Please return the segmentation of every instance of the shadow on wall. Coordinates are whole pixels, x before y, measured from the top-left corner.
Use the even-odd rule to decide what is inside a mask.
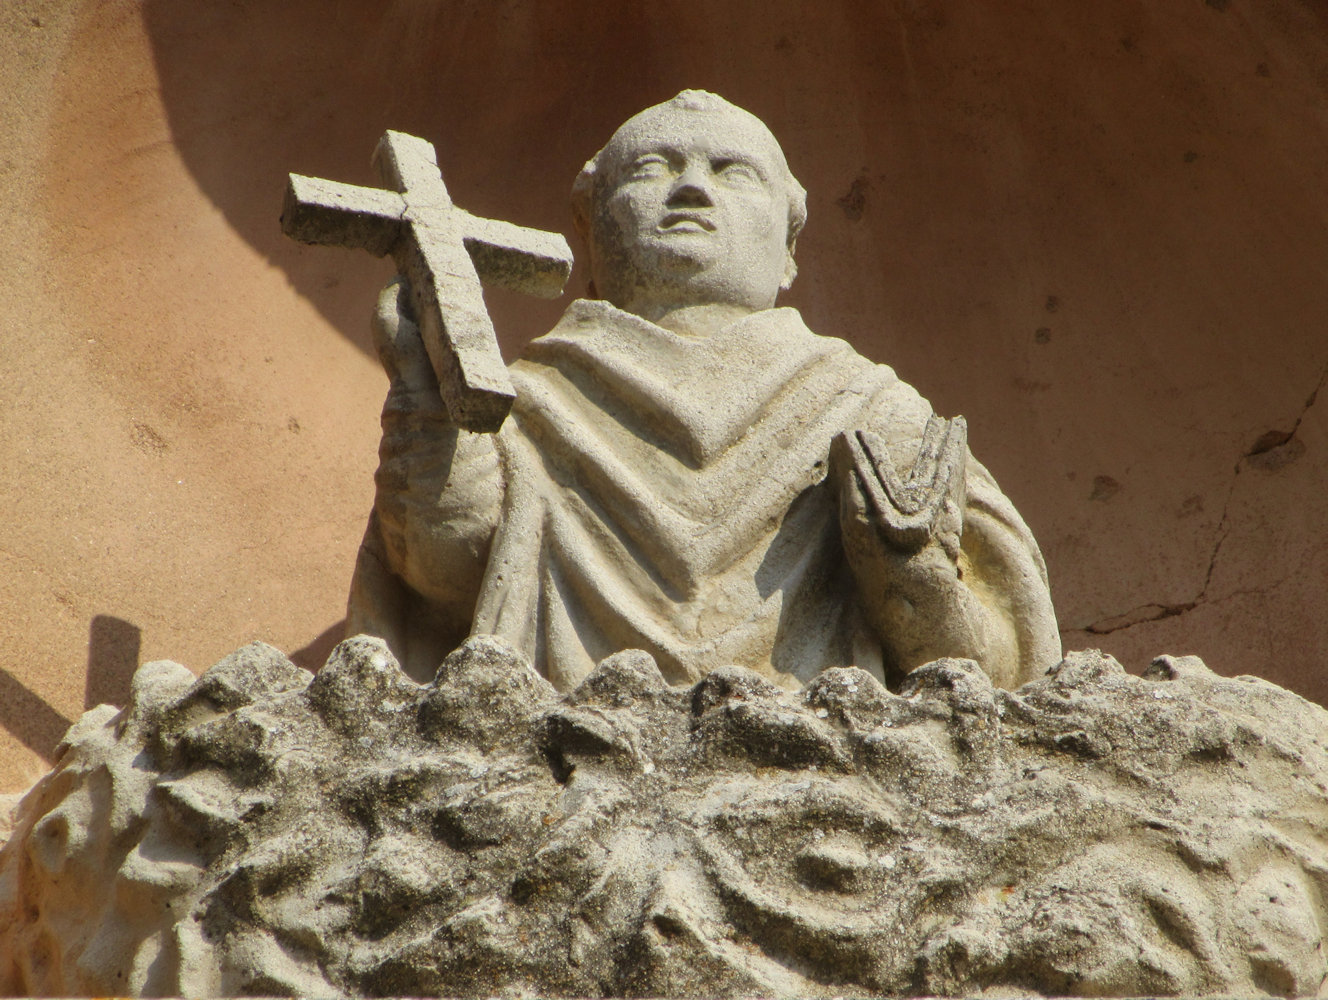
[[[103,704],[122,706],[126,703],[132,678],[139,665],[141,641],[141,630],[131,623],[109,615],[96,615],[90,625],[88,661],[85,682],[84,710]]]
[[[103,703],[121,707],[127,703],[132,678],[139,665],[142,631],[134,624],[111,615],[97,615],[91,620],[83,707],[85,711]],[[0,667],[0,728],[12,734],[26,747],[49,763],[54,763],[56,748],[73,722],[5,670]],[[316,673],[344,634],[345,619],[330,626],[303,648],[289,655],[293,662]]]
[[[174,145],[202,189],[240,235],[274,264],[344,337],[371,353],[366,319],[391,263],[373,264],[363,252],[301,247],[282,236],[278,222],[287,171],[376,186],[368,159],[386,127],[421,135],[435,143],[445,181],[462,207],[479,214],[570,234],[569,191],[581,164],[616,123],[645,104],[670,96],[664,76],[690,75],[685,67],[664,75],[653,68],[649,31],[633,31],[623,20],[638,17],[631,5],[589,3],[572,22],[555,5],[382,3],[377,0],[292,0],[286,3],[149,0],[143,10]],[[497,292],[488,296],[508,356],[555,323],[564,306]],[[568,291],[578,293],[587,279],[574,275]]]
[[[100,704],[124,706],[127,702],[133,676],[140,664],[141,629],[131,623],[109,615],[98,615],[93,618],[90,627],[89,648],[85,687],[84,710],[90,709]],[[332,650],[344,637],[346,623],[344,618],[327,628],[302,648],[289,654],[293,662],[315,673],[323,666]],[[43,702],[46,711],[58,717],[50,720],[42,734],[49,735],[48,729],[58,723],[67,728],[70,723]],[[37,698],[24,688],[22,697]]]
[[[126,703],[132,678],[139,664],[141,632],[134,624],[110,615],[96,615],[90,623],[88,652],[83,710],[102,704],[122,706]],[[55,759],[55,749],[73,722],[5,670],[0,669],[0,727],[12,734],[30,750],[51,764]]]
[[[346,620],[343,618],[326,629],[302,648],[289,654],[291,661],[303,668],[315,673],[325,664],[332,650],[345,636]]]
[[[54,761],[54,749],[71,724],[71,720],[60,714],[43,699],[26,687],[7,671],[0,667],[0,727],[15,737],[26,747],[49,763]]]

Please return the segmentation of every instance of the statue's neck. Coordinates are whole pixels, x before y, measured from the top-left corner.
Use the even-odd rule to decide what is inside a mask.
[[[637,312],[641,317],[675,333],[693,337],[708,338],[730,324],[755,311],[752,307],[727,303],[710,303],[676,306],[663,306],[643,309]]]

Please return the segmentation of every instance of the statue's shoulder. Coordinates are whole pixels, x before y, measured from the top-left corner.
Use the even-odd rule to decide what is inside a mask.
[[[788,336],[806,340],[810,344],[816,344],[818,352],[830,357],[855,370],[870,373],[883,380],[902,383],[894,369],[886,363],[875,361],[863,355],[848,341],[840,337],[815,331],[808,326],[798,309],[791,307],[779,307],[768,311],[771,320],[785,330]]]
[[[863,391],[879,396],[882,404],[889,403],[891,408],[903,407],[910,411],[917,410],[923,419],[932,412],[929,402],[908,382],[901,378],[891,365],[863,356],[848,340],[835,336],[815,332],[806,324],[798,310],[791,307],[782,307],[770,312],[784,314],[778,321],[789,330],[791,335],[803,338],[812,346],[812,352],[819,354],[841,371],[845,379]]]
[[[851,373],[878,370],[877,374],[894,379],[896,375],[889,366],[879,364],[861,355],[851,343],[840,337],[821,333],[811,329],[797,308],[789,306],[781,306],[754,315],[741,322],[764,328],[753,338],[775,349],[788,350],[834,364]]]
[[[663,331],[652,323],[598,299],[576,299],[569,304],[555,325],[546,333],[530,341],[510,368],[519,368],[526,362],[556,366],[569,363],[590,363],[595,357],[613,356],[623,352],[627,345],[651,340]]]

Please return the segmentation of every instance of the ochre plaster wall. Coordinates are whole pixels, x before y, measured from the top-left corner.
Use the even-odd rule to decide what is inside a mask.
[[[367,352],[366,315],[391,265],[349,252],[298,247],[282,238],[276,220],[286,170],[372,184],[367,156],[387,126],[434,139],[453,196],[472,211],[568,232],[567,191],[579,165],[624,117],[687,86],[714,89],[766,119],[811,195],[798,284],[789,297],[818,332],[843,336],[917,385],[942,413],[968,416],[973,447],[1018,504],[1046,552],[1067,647],[1101,646],[1138,670],[1157,652],[1198,653],[1221,673],[1255,672],[1328,702],[1328,419],[1328,267],[1328,7],[1315,0],[1113,0],[1092,4],[909,0],[831,3],[658,1],[650,4],[343,0],[8,0],[0,14],[0,316],[6,346],[0,368],[0,791],[22,788],[43,770],[64,725],[91,703],[120,700],[137,661],[172,657],[199,671],[247,639],[264,638],[315,665],[334,639],[371,491],[383,377]],[[551,324],[562,307],[499,295],[490,301],[508,355]]]

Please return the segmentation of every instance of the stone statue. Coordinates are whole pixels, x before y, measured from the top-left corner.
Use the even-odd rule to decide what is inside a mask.
[[[792,245],[804,218],[802,194],[764,125],[711,95],[688,92],[629,121],[583,172],[574,191],[599,299],[581,301],[505,375],[473,307],[479,275],[561,259],[555,241],[466,216],[412,179],[390,197],[303,184],[288,203],[287,225],[321,239],[339,225],[399,259],[425,295],[394,284],[379,303],[378,347],[391,376],[377,496],[351,599],[351,631],[315,677],[261,642],[234,652],[200,676],[166,660],[139,668],[124,710],[99,705],[68,730],[55,768],[20,802],[0,855],[0,996],[449,996],[674,997],[1323,995],[1328,982],[1328,712],[1256,677],[1220,678],[1194,657],[1161,657],[1139,678],[1096,650],[1060,658],[1042,561],[1025,525],[966,447],[963,420],[941,421],[913,390],[839,341],[814,336],[774,298],[793,276]],[[425,146],[389,136],[386,145],[420,166]]]
[[[586,166],[573,187],[575,222],[589,248],[594,297],[575,301],[551,333],[535,341],[509,371],[517,395],[510,416],[494,434],[458,428],[442,398],[404,278],[383,292],[375,323],[376,347],[391,378],[373,512],[357,565],[349,603],[348,633],[382,636],[410,675],[424,681],[469,634],[497,634],[523,653],[559,690],[570,690],[604,657],[632,647],[650,652],[670,683],[692,683],[718,667],[740,664],[791,688],[831,666],[856,665],[893,684],[913,668],[941,656],[972,657],[1000,686],[1015,686],[1059,661],[1060,647],[1043,561],[1029,530],[987,471],[968,454],[963,421],[938,421],[927,402],[886,367],[869,363],[843,341],[814,335],[794,310],[774,306],[795,275],[794,244],[805,219],[805,192],[792,176],[776,139],[758,119],[709,92],[687,91],[630,119]]]

